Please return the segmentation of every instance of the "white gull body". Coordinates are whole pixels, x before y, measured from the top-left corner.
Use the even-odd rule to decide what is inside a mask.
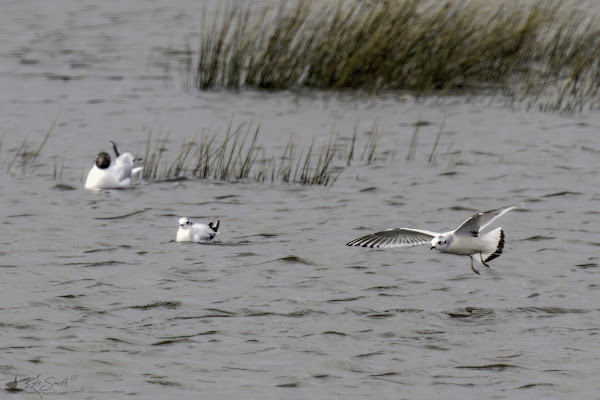
[[[500,256],[504,248],[505,238],[503,228],[497,228],[489,232],[481,234],[480,232],[495,220],[509,211],[525,203],[515,205],[478,213],[470,217],[456,229],[452,231],[441,233],[408,228],[393,228],[360,237],[347,243],[348,246],[374,247],[385,248],[403,247],[430,244],[432,249],[445,253],[468,256],[471,258],[471,268],[475,273],[480,274],[473,266],[473,260],[472,255],[479,254],[479,259],[485,266],[489,267],[488,262]]]
[[[190,242],[205,243],[213,241],[218,232],[220,221],[215,224],[211,221],[208,225],[201,223],[193,223],[188,217],[183,217],[178,220],[179,228],[176,237],[176,242]]]
[[[120,155],[113,141],[111,142],[117,157],[112,161],[109,154],[105,152],[101,152],[97,156],[95,163],[89,172],[85,184],[85,188],[90,190],[111,189],[119,189],[129,187],[131,183],[131,179],[133,175],[141,171],[144,167],[134,167],[134,157],[129,151]]]

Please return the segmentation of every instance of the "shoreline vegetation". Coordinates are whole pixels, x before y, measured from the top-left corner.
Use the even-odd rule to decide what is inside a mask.
[[[216,13],[202,12],[201,30],[196,49],[187,41],[185,50],[165,50],[166,63],[162,63],[167,75],[175,60],[185,86],[201,90],[225,89],[294,90],[306,89],[344,91],[348,90],[370,94],[391,91],[406,91],[415,95],[436,96],[448,94],[489,95],[513,105],[537,106],[544,111],[574,112],[600,107],[600,20],[598,12],[561,1],[420,0],[303,0],[274,2],[271,6],[258,8],[250,2],[231,0],[219,3]]]

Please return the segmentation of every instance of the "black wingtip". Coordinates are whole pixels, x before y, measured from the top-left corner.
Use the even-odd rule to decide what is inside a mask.
[[[504,247],[505,241],[505,237],[504,232],[501,228],[500,233],[500,237],[495,252],[493,253],[484,260],[484,262],[487,262],[492,260],[500,256],[502,253]]]
[[[371,248],[378,247],[380,239],[370,234],[358,238],[351,241],[346,244],[347,246],[360,247],[369,247]]]
[[[217,220],[216,224],[215,224],[212,222],[211,222],[207,225],[216,233],[218,230],[220,224],[220,220]]]

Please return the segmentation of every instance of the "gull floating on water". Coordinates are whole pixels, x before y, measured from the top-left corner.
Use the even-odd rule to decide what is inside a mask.
[[[481,231],[495,220],[509,211],[525,203],[478,213],[465,220],[456,230],[442,233],[406,228],[394,228],[363,236],[347,243],[348,246],[376,247],[383,248],[406,247],[420,245],[431,244],[431,248],[446,253],[468,256],[471,258],[471,268],[476,274],[480,274],[473,266],[473,255],[478,254],[480,261],[489,268],[488,262],[500,256],[504,248],[505,236],[502,228],[497,228],[489,232],[479,235]]]
[[[107,189],[114,189],[125,188],[130,186],[132,175],[141,171],[144,167],[134,167],[135,157],[129,152],[119,154],[116,144],[111,141],[112,146],[116,155],[114,162],[111,162],[111,158],[109,154],[105,152],[100,152],[96,158],[95,164],[89,172],[85,184],[85,188],[90,190]]]
[[[176,238],[176,242],[198,242],[203,243],[212,242],[217,234],[220,222],[219,219],[215,225],[212,221],[208,225],[201,223],[193,223],[188,217],[183,217],[178,220],[179,228]]]

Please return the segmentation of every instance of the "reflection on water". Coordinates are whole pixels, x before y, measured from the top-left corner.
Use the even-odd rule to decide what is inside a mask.
[[[416,103],[406,96],[358,99],[326,94],[181,92],[144,64],[152,46],[179,40],[194,29],[194,10],[183,2],[167,7],[139,4],[93,4],[66,1],[60,10],[38,9],[34,14],[21,1],[7,4],[0,27],[5,48],[1,61],[3,139],[0,151],[1,218],[0,249],[0,303],[4,383],[17,382],[13,395],[30,398],[37,392],[66,392],[74,398],[192,396],[201,391],[210,398],[267,398],[396,397],[400,389],[406,398],[526,398],[560,398],[573,391],[581,398],[595,398],[598,388],[593,377],[598,373],[598,252],[599,240],[597,167],[600,148],[597,113],[568,116],[509,110],[458,97],[435,102]],[[152,183],[136,180],[132,189],[95,193],[83,190],[83,180],[96,155],[113,140],[143,155],[148,134],[168,136],[167,150],[175,152],[200,129],[225,129],[232,117],[237,121],[253,121],[261,125],[261,143],[282,150],[292,134],[297,143],[326,142],[332,128],[340,137],[351,137],[357,122],[360,146],[369,141],[367,133],[378,119],[381,132],[374,163],[352,162],[331,187],[249,182],[231,183],[189,179]],[[425,248],[371,250],[345,247],[346,242],[365,233],[387,228],[428,226],[440,232],[474,212],[526,201],[530,203],[495,222],[506,231],[505,253],[478,277],[471,272],[462,257],[430,252]],[[214,245],[175,243],[179,216],[200,220],[221,220],[222,229]],[[58,112],[58,121],[35,170],[5,172],[8,161],[25,137],[34,143],[44,136]],[[413,160],[406,159],[417,120],[429,122],[420,126]],[[435,162],[428,161],[443,120],[446,125],[437,145]],[[55,156],[63,166],[62,179],[53,174]],[[78,79],[48,79],[48,74],[67,76]]]

